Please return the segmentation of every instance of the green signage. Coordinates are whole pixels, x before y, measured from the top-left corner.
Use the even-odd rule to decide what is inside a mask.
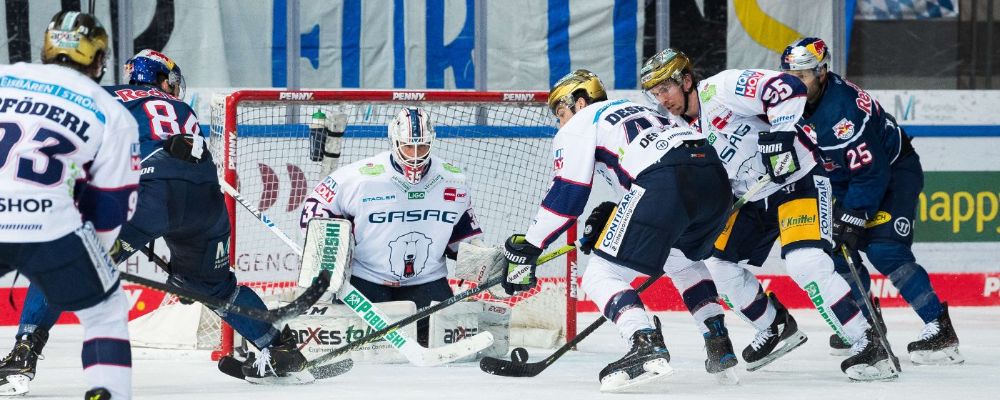
[[[945,172],[925,171],[925,185],[918,202],[914,230],[914,240],[924,242],[995,242],[1000,240],[1000,171],[951,171]]]

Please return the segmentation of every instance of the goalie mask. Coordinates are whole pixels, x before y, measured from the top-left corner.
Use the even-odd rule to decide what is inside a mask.
[[[414,184],[420,181],[430,163],[430,147],[435,135],[428,114],[420,108],[409,107],[400,111],[389,125],[388,130],[389,138],[392,144],[392,159],[407,180]]]

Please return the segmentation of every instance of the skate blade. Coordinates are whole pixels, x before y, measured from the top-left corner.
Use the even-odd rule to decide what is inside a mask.
[[[316,379],[307,369],[302,371],[290,372],[281,377],[277,376],[255,377],[246,376],[245,380],[253,384],[272,385],[296,385],[312,383]]]
[[[936,351],[917,351],[909,353],[911,363],[918,365],[956,365],[964,363],[964,357],[959,351],[958,346],[952,346]]]
[[[630,380],[626,371],[617,371],[604,377],[601,381],[600,392],[615,393],[625,391],[632,388],[654,382],[673,374],[674,370],[665,359],[660,358],[645,362],[642,367],[646,372],[635,377]]]
[[[875,381],[888,381],[898,378],[898,371],[894,368],[893,364],[889,359],[877,361],[874,365],[862,364],[849,367],[845,373],[852,381],[870,382]]]
[[[736,372],[736,368],[731,367],[724,370],[720,372],[712,374],[716,380],[718,384],[728,386],[737,385],[741,382]]]
[[[747,363],[747,372],[753,372],[775,361],[779,358],[799,347],[809,339],[803,332],[799,331],[782,341],[782,345],[763,358],[754,362]]]
[[[29,383],[31,379],[24,375],[16,374],[18,375],[10,375],[4,378],[0,378],[0,396],[13,396],[26,394],[29,390]]]
[[[843,349],[833,348],[831,346],[829,354],[832,356],[842,357],[846,357],[850,356],[850,348],[845,348]]]

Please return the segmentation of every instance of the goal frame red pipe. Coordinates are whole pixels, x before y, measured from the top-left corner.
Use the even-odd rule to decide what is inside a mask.
[[[222,161],[224,170],[223,179],[238,190],[235,166],[235,161],[229,149],[235,148],[235,138],[237,125],[237,110],[240,103],[254,101],[299,103],[344,101],[415,102],[432,102],[509,103],[513,104],[546,102],[548,93],[533,91],[455,91],[433,90],[295,90],[266,89],[262,90],[239,90],[228,95],[225,100],[225,113],[223,129],[223,153]],[[567,341],[576,336],[577,283],[578,279],[576,273],[577,251],[573,250],[566,255],[566,275],[568,279],[566,287],[567,311],[565,324]],[[236,200],[231,196],[225,193],[225,202],[229,212],[230,227],[229,254],[231,262],[236,259]],[[216,360],[232,353],[234,336],[232,330],[226,328],[226,323],[222,321],[221,349],[212,352],[211,359]],[[567,232],[567,244],[574,244],[577,238],[577,226],[574,222]]]

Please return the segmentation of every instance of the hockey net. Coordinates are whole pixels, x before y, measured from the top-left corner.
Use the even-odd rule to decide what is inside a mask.
[[[300,208],[307,194],[328,173],[322,163],[310,159],[309,126],[313,113],[320,110],[330,118],[339,113],[348,117],[339,166],[388,150],[387,125],[403,106],[418,106],[429,112],[437,134],[432,153],[461,167],[467,176],[476,214],[488,244],[501,244],[510,234],[522,232],[529,226],[552,175],[551,138],[556,131],[556,121],[546,107],[546,93],[535,92],[361,91],[302,91],[252,90],[218,95],[213,99],[210,144],[221,176],[271,219],[275,225],[297,242],[302,242],[299,226]],[[299,257],[244,208],[227,195],[232,229],[230,257],[240,283],[255,289],[267,302],[293,291],[299,268]],[[552,335],[555,344],[575,335],[575,252],[539,268],[540,283],[535,290],[502,301],[487,294],[483,300],[504,302],[512,307],[512,345],[522,345],[517,338]],[[215,348],[214,357],[232,352],[233,331],[210,312],[202,312],[198,322],[197,348]],[[568,230],[564,244],[575,240],[575,229]],[[167,299],[163,308],[168,311],[174,299]]]

